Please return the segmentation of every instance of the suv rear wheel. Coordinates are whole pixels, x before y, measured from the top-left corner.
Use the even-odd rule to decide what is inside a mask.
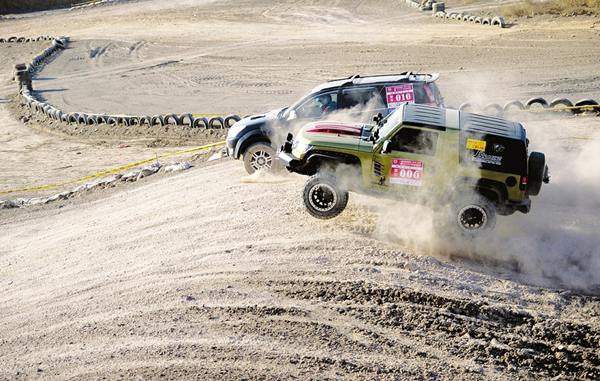
[[[338,179],[330,173],[319,172],[309,178],[305,184],[302,192],[304,203],[309,214],[317,218],[324,219],[329,219],[337,216],[344,210],[347,204],[349,195],[348,190],[341,186]]]
[[[453,230],[457,231],[464,236],[474,237],[488,231],[492,231],[496,223],[497,215],[494,205],[485,197],[480,195],[465,195],[460,197],[451,204],[451,226]]]
[[[245,169],[248,174],[252,174],[257,171],[269,171],[279,169],[279,165],[275,150],[268,144],[263,142],[258,142],[250,145],[243,155],[243,160]]]

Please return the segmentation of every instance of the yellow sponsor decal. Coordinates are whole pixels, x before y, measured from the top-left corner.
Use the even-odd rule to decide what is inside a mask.
[[[473,139],[468,139],[467,141],[466,148],[480,151],[485,151],[486,146],[486,142],[484,141],[477,140]]]

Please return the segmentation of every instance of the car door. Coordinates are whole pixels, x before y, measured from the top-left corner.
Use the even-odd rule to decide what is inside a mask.
[[[440,194],[443,188],[440,180],[443,177],[438,169],[443,148],[441,143],[444,138],[445,131],[440,128],[431,128],[406,125],[401,125],[386,142],[382,142],[375,148],[373,160],[373,172],[372,181],[375,188],[400,198],[420,202],[426,202],[428,197],[434,197]]]
[[[378,90],[376,87],[361,87],[355,88],[342,89],[338,95],[337,110],[335,114],[336,120],[363,123],[369,123],[374,115],[380,112],[384,115],[387,115],[387,110]]]

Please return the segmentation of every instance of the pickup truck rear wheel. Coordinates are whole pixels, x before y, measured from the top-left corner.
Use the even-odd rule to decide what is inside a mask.
[[[324,219],[328,219],[333,218],[340,214],[345,208],[348,202],[349,192],[345,187],[341,186],[339,181],[336,177],[329,173],[319,172],[308,179],[305,184],[302,193],[305,206],[309,214],[317,218]]]
[[[248,174],[252,174],[257,171],[269,171],[279,169],[279,163],[275,151],[269,144],[262,142],[251,144],[243,155],[243,160],[245,169]]]
[[[460,197],[452,203],[451,208],[452,213],[451,226],[453,230],[457,231],[463,236],[474,237],[486,232],[492,231],[496,223],[497,215],[494,205],[485,197],[480,195],[465,195]]]

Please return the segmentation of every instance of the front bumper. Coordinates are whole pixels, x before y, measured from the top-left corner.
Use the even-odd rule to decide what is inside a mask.
[[[285,152],[279,149],[277,155],[281,165],[285,166],[287,170],[291,172],[295,172],[297,168],[301,167],[303,163],[303,162],[295,157],[289,153]]]

